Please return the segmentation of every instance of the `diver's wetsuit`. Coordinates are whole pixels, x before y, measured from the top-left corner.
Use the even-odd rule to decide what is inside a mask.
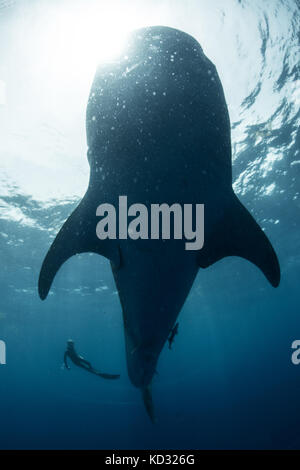
[[[174,341],[175,335],[178,334],[178,326],[179,324],[178,321],[172,329],[168,338],[169,345],[169,349],[171,349],[171,347]]]
[[[70,367],[67,362],[67,358],[69,357],[70,359],[76,366],[81,367],[86,370],[90,372],[103,378],[110,379],[116,379],[120,377],[120,375],[118,374],[110,374],[102,373],[93,368],[90,362],[86,360],[81,356],[78,355],[74,347],[74,343],[69,341],[68,340],[67,349],[64,355],[64,364],[69,371]]]

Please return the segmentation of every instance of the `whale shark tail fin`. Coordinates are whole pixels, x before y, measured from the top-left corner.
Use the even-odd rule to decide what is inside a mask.
[[[261,270],[273,287],[277,287],[280,282],[280,266],[275,252],[269,240],[263,231],[248,211],[233,193],[233,197],[227,211],[225,212],[224,217],[219,226],[213,231],[211,236],[204,243],[204,247],[198,252],[198,263],[201,268],[206,268],[222,258],[229,256],[238,256],[248,260],[254,264]]]
[[[141,389],[143,401],[148,415],[154,425],[156,422],[156,418],[155,418],[153,401],[152,397],[152,393],[150,387],[151,386],[144,387],[146,388]]]
[[[96,233],[96,227],[97,223],[96,214],[96,207],[87,200],[87,193],[78,206],[66,221],[57,235],[50,248],[43,262],[39,276],[38,287],[39,296],[43,300],[46,298],[51,287],[54,277],[64,262],[74,255],[86,252],[93,252],[101,255],[109,259],[116,268],[120,266],[120,251],[117,243],[112,240],[98,240]]]

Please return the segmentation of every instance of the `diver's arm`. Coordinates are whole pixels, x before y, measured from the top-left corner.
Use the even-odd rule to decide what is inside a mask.
[[[65,367],[69,370],[70,370],[70,366],[69,368],[67,361],[68,352],[66,351],[64,355],[64,361]]]

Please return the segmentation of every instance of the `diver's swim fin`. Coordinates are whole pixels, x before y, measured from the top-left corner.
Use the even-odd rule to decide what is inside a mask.
[[[74,255],[85,252],[93,252],[104,256],[112,262],[113,267],[118,268],[120,264],[120,252],[118,244],[113,240],[99,240],[96,234],[96,226],[99,219],[96,218],[96,214],[97,202],[93,203],[93,198],[88,191],[78,206],[66,221],[57,235],[48,252],[43,262],[39,277],[38,288],[40,297],[43,301],[47,296],[54,278],[57,272],[64,262]]]
[[[203,247],[198,254],[198,263],[200,267],[205,268],[211,265],[217,261],[227,256],[238,256],[246,259],[253,263],[262,271],[273,287],[278,287],[280,280],[280,266],[275,252],[269,240],[263,231],[248,211],[233,193],[233,196],[224,217],[220,222],[220,224],[204,243]]]
[[[105,379],[119,379],[120,377],[120,375],[118,374],[109,374],[105,373],[97,372],[97,375]]]
[[[156,419],[154,413],[154,409],[152,395],[151,390],[149,385],[148,387],[141,389],[143,400],[147,413],[151,420],[154,425],[156,423]]]

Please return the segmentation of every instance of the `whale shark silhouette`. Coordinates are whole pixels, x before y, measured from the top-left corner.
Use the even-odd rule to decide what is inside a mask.
[[[134,31],[130,36],[123,54],[117,61],[99,66],[92,85],[87,107],[86,124],[90,178],[85,196],[58,233],[44,260],[39,277],[39,296],[45,300],[59,267],[72,256],[84,252],[93,252],[104,256],[110,260],[123,312],[128,373],[132,384],[141,389],[148,414],[154,420],[153,406],[150,387],[159,356],[200,268],[206,268],[226,256],[239,256],[255,264],[264,274],[273,287],[278,286],[280,279],[280,267],[275,253],[267,237],[233,192],[232,175],[230,121],[221,83],[215,67],[204,54],[198,42],[188,34],[170,27],[154,26]],[[117,206],[119,195],[127,195],[128,203],[142,203],[148,206],[155,203],[203,203],[205,207],[205,240],[203,248],[197,251],[187,251],[184,247],[184,240],[100,239],[95,235],[98,218],[95,211],[101,202]]]

